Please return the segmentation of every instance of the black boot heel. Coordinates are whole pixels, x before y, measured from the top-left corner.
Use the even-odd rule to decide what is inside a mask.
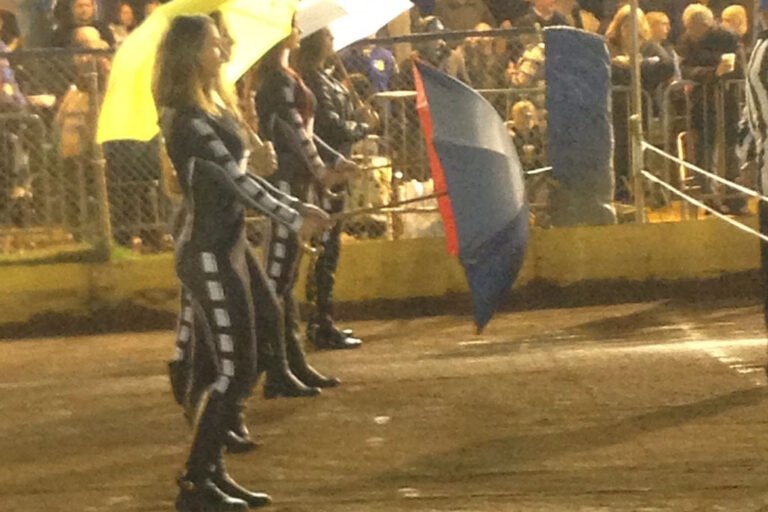
[[[215,474],[212,480],[218,489],[227,495],[235,499],[241,500],[246,503],[249,508],[259,508],[268,505],[272,502],[271,498],[268,494],[259,492],[253,492],[243,487],[232,479],[225,470],[222,469]]]
[[[264,399],[272,399],[280,397],[292,398],[303,397],[313,397],[320,394],[319,386],[310,385],[299,379],[290,372],[267,371],[267,376],[264,388]]]
[[[308,386],[312,386],[318,388],[329,388],[336,387],[341,384],[341,380],[335,377],[328,377],[323,375],[308,364],[305,364],[302,368],[292,369],[292,371],[296,376],[302,382]]]
[[[229,496],[223,492],[208,478],[198,482],[193,482],[183,478],[178,481],[180,490],[176,500],[176,512],[244,512],[248,510],[248,505],[246,501]]]

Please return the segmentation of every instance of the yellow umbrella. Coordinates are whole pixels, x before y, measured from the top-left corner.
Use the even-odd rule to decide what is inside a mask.
[[[115,55],[105,96],[100,113],[97,134],[97,143],[118,140],[148,141],[159,133],[158,116],[151,90],[154,63],[158,47],[173,18],[181,14],[210,13],[216,10],[221,10],[235,43],[231,60],[225,69],[225,79],[233,83],[276,43],[290,34],[291,22],[299,0],[175,0],[159,7],[135,30],[127,37]]]

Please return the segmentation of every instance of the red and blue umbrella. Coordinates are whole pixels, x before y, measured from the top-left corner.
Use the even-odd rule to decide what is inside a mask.
[[[419,61],[413,66],[417,95],[417,107],[426,141],[431,171],[436,191],[447,191],[447,195],[437,200],[444,223],[449,253],[458,256],[464,268],[473,302],[475,321],[478,331],[482,330],[507,296],[523,262],[528,236],[528,209],[524,191],[524,176],[514,145],[502,120],[492,105],[474,90],[443,72]]]

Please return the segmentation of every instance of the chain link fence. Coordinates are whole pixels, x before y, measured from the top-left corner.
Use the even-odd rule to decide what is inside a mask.
[[[165,251],[173,247],[168,228],[175,208],[162,192],[157,142],[116,141],[101,145],[95,143],[96,120],[111,65],[111,52],[49,49],[21,51],[3,56],[28,101],[23,104],[3,103],[0,107],[0,191],[3,195],[0,223],[3,256],[32,251],[104,250],[110,243],[143,251]],[[505,119],[525,171],[547,167],[547,125],[544,45],[540,32],[498,29],[491,32],[424,34],[403,38],[365,40],[341,53],[356,93],[375,109],[381,121],[377,132],[355,147],[355,158],[368,170],[350,184],[347,209],[386,205],[433,191],[416,105],[411,60],[417,55],[477,89]],[[728,155],[733,137],[721,129],[737,110],[730,104],[743,102],[743,81],[717,83],[715,92],[704,97],[716,104],[703,113],[716,119],[706,124],[718,131],[694,142],[695,111],[692,99],[698,85],[678,80],[643,94],[646,139],[667,151],[708,165],[724,176],[734,177],[733,162]],[[435,201],[359,215],[346,222],[344,233],[348,239],[441,236],[442,228]],[[722,191],[693,179],[673,164],[650,157],[646,163],[649,170],[667,181],[717,199]],[[528,192],[537,225],[547,226],[550,180],[545,172],[528,176]],[[614,111],[615,141],[626,140],[629,123],[615,121],[629,111]],[[650,207],[662,207],[670,200],[662,191],[648,189]],[[613,105],[627,105],[628,88],[616,85],[613,92]],[[259,237],[258,222],[252,229],[254,239]],[[701,153],[710,144],[714,151]]]

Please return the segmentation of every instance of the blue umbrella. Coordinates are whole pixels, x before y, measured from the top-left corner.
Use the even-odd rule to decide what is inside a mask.
[[[473,301],[475,322],[479,332],[483,329],[507,295],[522,265],[528,238],[528,208],[525,198],[523,173],[514,145],[502,120],[492,105],[474,90],[457,80],[419,61],[413,66],[417,93],[417,105],[426,142],[435,191],[448,191],[438,202],[445,228],[449,253],[458,256],[464,268]]]

